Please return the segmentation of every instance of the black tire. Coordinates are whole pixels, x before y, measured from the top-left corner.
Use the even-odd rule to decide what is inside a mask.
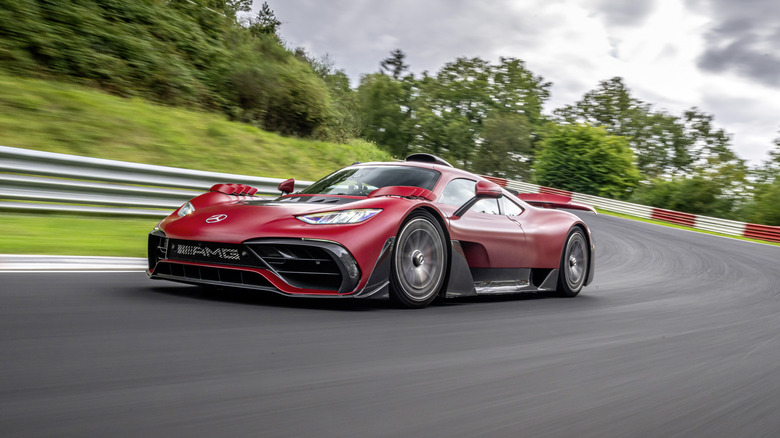
[[[408,308],[422,308],[430,304],[438,295],[445,281],[447,269],[448,253],[445,243],[445,235],[438,221],[429,213],[423,210],[417,210],[408,216],[401,227],[396,239],[392,254],[390,280],[390,298],[398,306]]]
[[[578,227],[574,227],[568,234],[562,253],[558,280],[557,291],[558,295],[565,297],[574,297],[579,293],[584,285],[588,272],[590,260],[590,252],[586,237],[582,229]]]

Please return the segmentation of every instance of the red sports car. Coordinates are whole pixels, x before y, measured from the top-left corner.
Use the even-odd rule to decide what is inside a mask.
[[[540,207],[591,208],[554,195],[514,195],[488,179],[454,168],[441,158],[426,154],[413,154],[403,162],[357,163],[335,172],[294,194],[294,180],[288,180],[279,185],[282,196],[272,200],[253,196],[257,190],[242,184],[219,184],[186,203],[159,223],[149,235],[148,258],[148,277],[202,285],[245,288],[303,297],[388,297],[401,307],[422,308],[437,298],[536,291],[554,291],[563,296],[574,296],[594,278],[594,245],[588,228],[578,217],[568,212]]]

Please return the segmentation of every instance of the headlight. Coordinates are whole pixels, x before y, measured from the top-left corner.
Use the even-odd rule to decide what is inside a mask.
[[[177,213],[179,217],[183,217],[194,212],[195,208],[194,207],[190,202],[187,202],[181,206],[178,210]]]
[[[327,212],[296,216],[300,220],[309,224],[350,224],[359,223],[369,219],[383,210],[379,209],[355,209],[353,210],[348,210]]]

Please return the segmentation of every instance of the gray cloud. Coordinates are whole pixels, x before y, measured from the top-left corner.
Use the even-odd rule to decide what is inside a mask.
[[[713,24],[705,36],[706,48],[698,60],[697,66],[705,71],[717,73],[731,72],[752,79],[769,86],[780,87],[780,25],[780,3],[776,0],[744,0],[740,1],[724,0],[688,1],[688,7],[698,12],[702,12],[713,17]]]
[[[502,47],[519,46],[533,50],[544,36],[544,29],[554,25],[533,14],[521,14],[511,10],[507,4],[487,4],[461,0],[441,0],[421,2],[413,0],[398,0],[391,2],[381,2],[361,0],[340,0],[329,2],[306,0],[270,0],[269,5],[282,22],[281,35],[291,47],[303,46],[318,57],[327,53],[332,57],[337,68],[343,68],[354,83],[362,74],[378,71],[380,62],[392,49],[401,48],[407,55],[407,62],[415,73],[426,71],[434,73],[444,65],[458,57],[479,57],[494,60],[501,56],[523,58],[523,53],[494,52]]]
[[[655,8],[655,0],[599,0],[595,2],[595,6],[599,14],[604,16],[607,24],[615,26],[635,26],[641,24],[644,20]]]

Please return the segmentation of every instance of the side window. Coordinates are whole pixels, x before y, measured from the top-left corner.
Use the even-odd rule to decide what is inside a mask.
[[[468,179],[454,179],[445,187],[438,202],[443,204],[460,206],[473,197],[475,193],[475,188],[476,182]]]
[[[520,215],[523,211],[522,207],[519,206],[510,200],[505,197],[500,198],[501,207],[504,215],[509,216],[516,216]]]
[[[497,199],[489,198],[484,199],[479,199],[469,211],[480,213],[499,215],[500,213]]]

